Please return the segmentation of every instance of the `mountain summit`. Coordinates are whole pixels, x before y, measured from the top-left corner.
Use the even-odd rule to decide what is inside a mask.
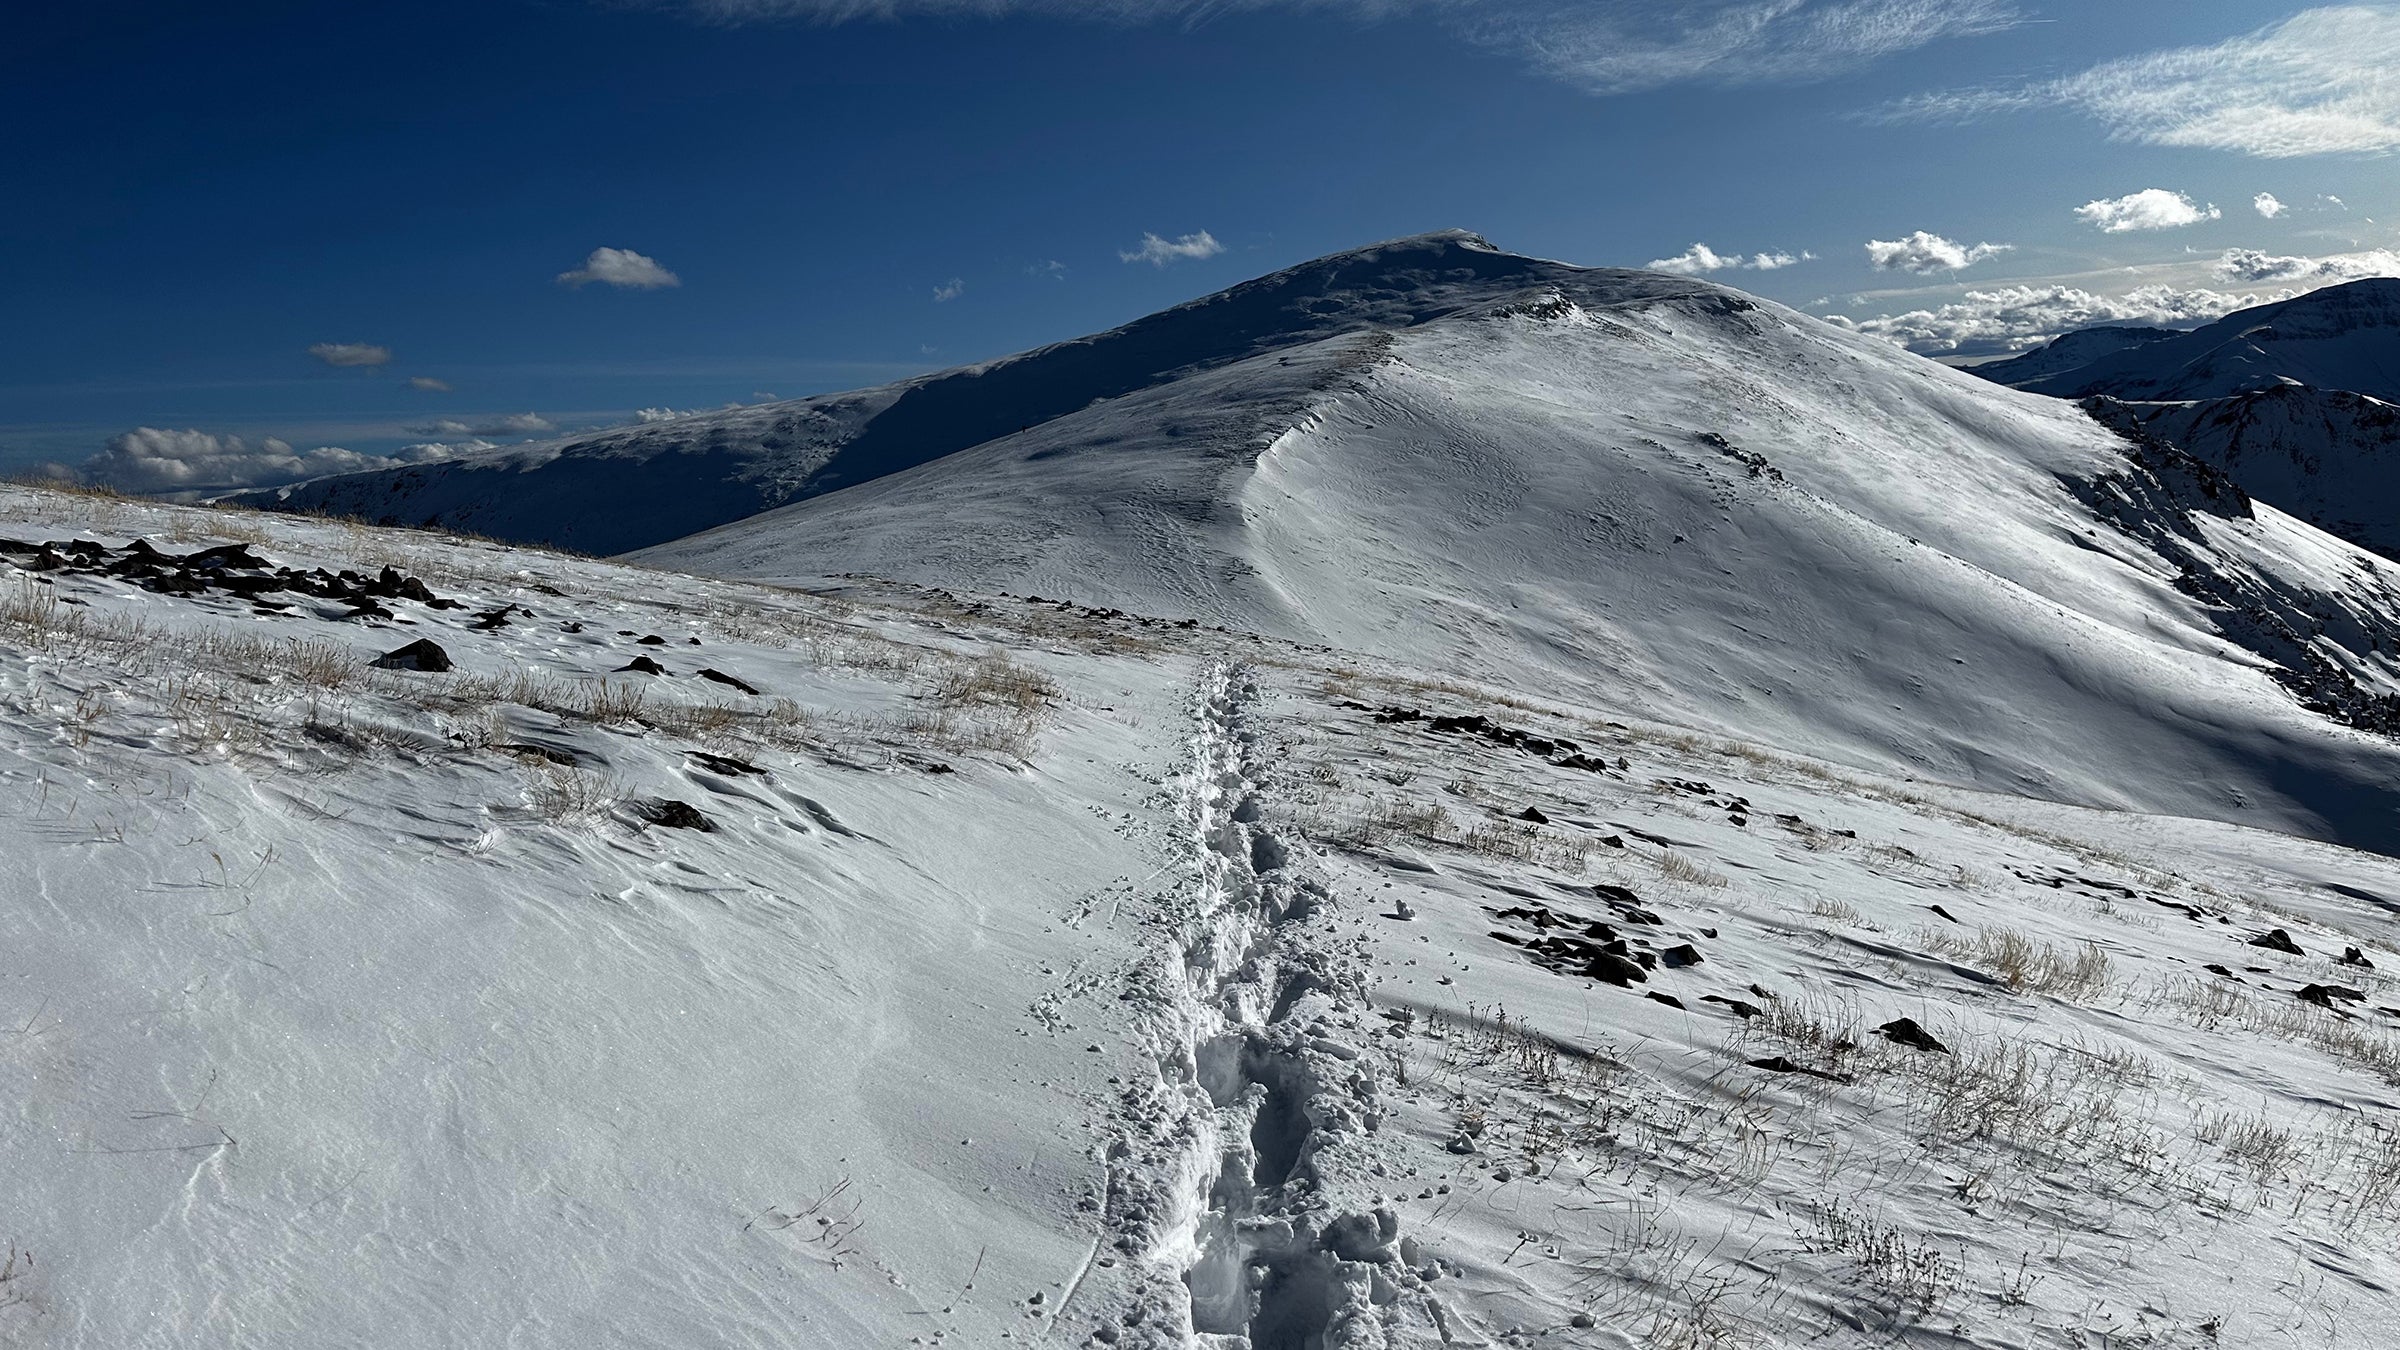
[[[1714,289],[1698,283],[1641,272],[1588,270],[1501,252],[1472,232],[1452,230],[1398,239],[1304,263],[1097,335],[862,391],[712,412],[429,465],[339,477],[247,496],[242,501],[406,525],[431,525],[604,554],[644,547],[899,471],[1031,429],[1086,408],[1253,358],[1351,335],[1411,328],[1562,286],[1657,296]]]

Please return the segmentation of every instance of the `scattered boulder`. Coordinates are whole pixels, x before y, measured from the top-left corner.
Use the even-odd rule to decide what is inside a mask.
[[[2321,985],[2312,983],[2295,992],[2297,997],[2318,1007],[2331,1008],[2336,1000],[2347,1002],[2362,1002],[2366,996],[2363,990],[2337,985]]]
[[[430,639],[419,639],[376,658],[371,664],[377,668],[435,673],[447,672],[453,669],[453,664],[445,649]]]
[[[1702,963],[1704,958],[1694,945],[1686,943],[1669,948],[1659,953],[1659,961],[1669,969],[1682,968]]]
[[[1795,1062],[1783,1055],[1747,1061],[1748,1066],[1779,1074],[1800,1074],[1842,1083],[1851,1081],[1847,1076],[1822,1070],[1813,1069]]]
[[[2305,955],[2303,951],[2284,929],[2276,928],[2266,933],[2247,940],[2247,945],[2297,955]]]
[[[2372,962],[2359,947],[2351,946],[2345,948],[2344,954],[2339,960],[2339,964],[2370,970],[2375,968]]]
[[[1536,806],[1529,805],[1519,815],[1519,819],[1536,824],[1547,824],[1551,819]]]
[[[1897,1044],[1934,1053],[1949,1053],[1948,1047],[1938,1040],[1912,1019],[1903,1017],[1876,1028],[1877,1032]]]
[[[664,676],[670,673],[667,669],[647,655],[638,655],[625,666],[617,668],[618,673],[630,672],[656,676]]]
[[[1656,991],[1648,991],[1645,996],[1649,999],[1680,1010],[1685,1010],[1685,1006],[1681,1000],[1671,995]]]
[[[711,668],[703,668],[697,672],[698,677],[734,688],[746,695],[759,695],[761,690],[736,677]]]
[[[661,798],[636,799],[631,805],[633,812],[648,824],[669,828],[713,832],[716,826],[694,806],[678,800]]]
[[[685,754],[709,770],[727,776],[768,776],[767,771],[747,761],[732,757],[699,750],[687,750]]]
[[[1718,995],[1708,995],[1702,997],[1701,1001],[1724,1005],[1728,1010],[1741,1019],[1746,1020],[1760,1016],[1763,1011],[1758,1006],[1745,1001]]]

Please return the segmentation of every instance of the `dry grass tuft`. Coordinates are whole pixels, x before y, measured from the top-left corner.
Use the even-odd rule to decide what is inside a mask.
[[[1930,929],[1920,929],[1914,938],[1927,953],[1982,967],[2015,992],[2046,994],[2071,1002],[2091,1002],[2107,994],[2118,982],[2112,962],[2099,945],[2087,942],[2073,948],[2060,948],[2041,943],[2012,928],[1988,927],[1978,929],[1971,937]]]

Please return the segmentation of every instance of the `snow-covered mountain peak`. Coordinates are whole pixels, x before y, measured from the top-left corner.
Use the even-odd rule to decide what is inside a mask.
[[[1583,268],[1502,252],[1472,232],[1453,230],[1396,239],[1311,260],[1091,336],[863,391],[726,410],[504,450],[457,461],[340,477],[248,496],[242,500],[405,525],[429,524],[603,554],[653,545],[791,502],[873,479],[1039,426],[1090,406],[1261,356],[1291,353],[1297,388],[1354,356],[1301,349],[1463,317],[1561,305],[1598,308],[1702,297],[1721,305],[1736,294],[1706,282],[1637,271]]]

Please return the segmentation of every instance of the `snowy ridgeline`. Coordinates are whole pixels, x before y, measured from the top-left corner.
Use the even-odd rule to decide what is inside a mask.
[[[2399,1340],[2400,863],[2283,833],[1945,788],[1400,663],[1063,603],[857,582],[838,596],[751,587],[435,535],[2,490],[0,565],[0,1343],[86,1347],[1095,1345],[1270,1350],[1373,1346],[2390,1345]]]

